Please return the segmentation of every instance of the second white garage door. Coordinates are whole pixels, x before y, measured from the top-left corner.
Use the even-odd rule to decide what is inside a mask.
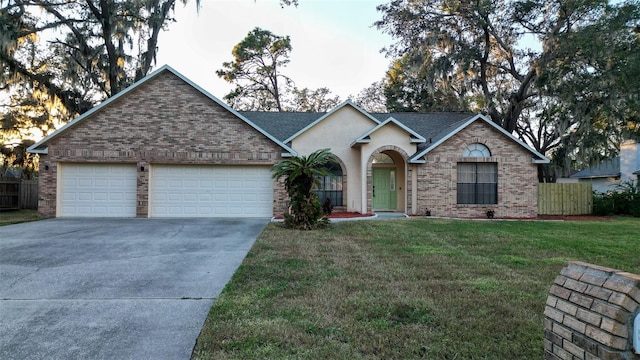
[[[210,166],[180,165],[152,165],[151,170],[150,199],[150,216],[155,217],[271,217],[273,205],[273,184],[269,167],[241,166]]]

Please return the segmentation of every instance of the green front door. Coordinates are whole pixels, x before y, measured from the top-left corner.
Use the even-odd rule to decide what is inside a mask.
[[[396,210],[396,170],[393,168],[373,168],[373,210]]]

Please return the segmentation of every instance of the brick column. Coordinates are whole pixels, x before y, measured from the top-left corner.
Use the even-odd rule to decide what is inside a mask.
[[[545,309],[544,351],[545,359],[578,359],[582,360],[601,359],[618,359],[623,360],[640,359],[640,355],[634,353],[631,336],[633,319],[640,311],[640,276],[612,269],[579,262],[573,262],[562,270],[550,290]]]

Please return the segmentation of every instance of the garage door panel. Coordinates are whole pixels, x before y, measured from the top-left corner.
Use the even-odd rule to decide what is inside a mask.
[[[272,216],[273,190],[269,167],[226,166],[164,165],[152,165],[150,193],[150,212],[153,217],[264,217]],[[174,186],[165,186],[169,184]]]
[[[60,216],[77,217],[136,217],[136,202],[137,170],[135,165],[111,164],[61,164],[61,193]]]

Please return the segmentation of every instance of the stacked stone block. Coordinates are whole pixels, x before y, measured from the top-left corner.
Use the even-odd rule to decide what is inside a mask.
[[[640,355],[636,355],[632,343],[633,320],[640,311],[640,276],[612,269],[579,262],[571,262],[556,279],[550,290],[545,309],[544,351],[545,359],[582,360],[604,359],[609,360],[617,359],[622,360],[640,359]]]

